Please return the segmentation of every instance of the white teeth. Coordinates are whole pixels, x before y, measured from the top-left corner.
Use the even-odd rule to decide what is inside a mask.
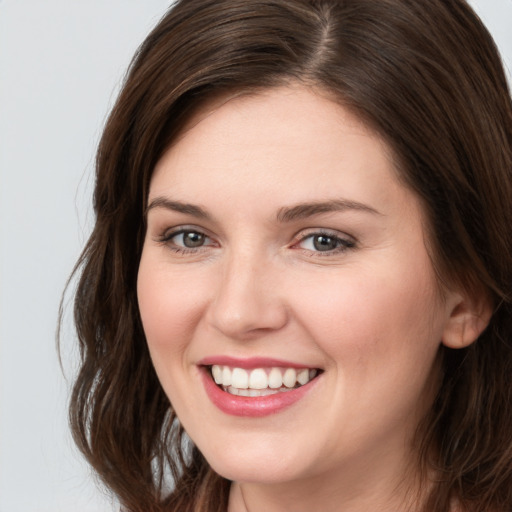
[[[241,389],[247,389],[249,386],[249,377],[248,373],[245,369],[239,368],[234,368],[231,375],[231,386]]]
[[[215,383],[223,387],[225,391],[235,395],[248,396],[261,396],[289,390],[298,386],[305,385],[317,375],[318,370],[305,368],[297,370],[293,368],[256,368],[251,371],[241,368],[218,365],[212,365],[211,369],[211,373]]]
[[[225,366],[224,366],[222,370],[222,385],[227,386],[231,385],[232,379],[231,373],[231,369],[229,367]]]
[[[212,366],[212,375],[216,384],[220,384],[224,381],[222,377],[223,371],[221,367],[217,365],[213,365],[215,366]]]
[[[296,370],[292,368],[287,368],[283,376],[283,383],[286,387],[290,388],[294,387],[297,380],[297,374]]]
[[[253,397],[263,396],[267,396],[272,394],[276,394],[282,391],[290,391],[287,387],[280,390],[270,389],[269,388],[261,390],[249,389],[240,389],[229,386],[224,390],[233,395]]]
[[[281,371],[277,368],[272,368],[269,374],[268,379],[269,383],[269,387],[273,389],[277,389],[281,388],[283,384],[282,379],[282,375]]]
[[[297,372],[297,382],[302,385],[306,384],[310,379],[309,374],[309,370],[307,369],[302,369]]]
[[[249,383],[249,387],[255,390],[266,389],[268,386],[268,379],[265,370],[261,369],[255,369],[250,373]]]

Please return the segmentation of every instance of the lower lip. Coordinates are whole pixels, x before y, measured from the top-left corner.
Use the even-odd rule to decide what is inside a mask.
[[[222,390],[212,379],[209,370],[203,367],[201,372],[204,386],[211,401],[224,413],[236,416],[253,417],[262,417],[277,413],[294,404],[306,395],[313,387],[317,381],[318,377],[304,385],[289,391],[281,392],[270,395],[257,397],[248,397],[233,395]]]

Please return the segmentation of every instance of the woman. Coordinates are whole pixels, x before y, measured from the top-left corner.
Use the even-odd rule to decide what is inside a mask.
[[[104,132],[98,152],[95,197],[96,225],[78,266],[81,272],[74,308],[83,359],[70,406],[74,435],[85,456],[128,511],[443,511],[512,511],[512,401],[509,378],[512,361],[512,103],[501,63],[490,34],[463,0],[265,0],[183,0],[172,7],[139,49]]]

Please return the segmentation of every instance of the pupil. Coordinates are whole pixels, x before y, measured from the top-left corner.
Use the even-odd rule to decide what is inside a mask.
[[[337,245],[336,239],[332,237],[323,235],[319,235],[314,238],[313,244],[316,250],[321,251],[326,251],[336,249]]]
[[[183,238],[183,242],[186,247],[192,248],[202,246],[204,242],[204,235],[196,232],[186,232]]]

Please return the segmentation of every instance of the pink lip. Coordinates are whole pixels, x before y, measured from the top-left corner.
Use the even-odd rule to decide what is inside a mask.
[[[200,361],[198,365],[206,366],[219,365],[242,368],[246,369],[278,367],[301,369],[313,367],[288,361],[271,358],[265,358],[257,357],[241,359],[227,356],[210,356]]]
[[[236,416],[253,417],[262,417],[277,413],[294,404],[306,395],[315,385],[319,378],[316,378],[302,386],[292,390],[271,395],[258,397],[246,397],[234,395],[224,391],[214,382],[207,368],[201,367],[201,375],[206,392],[212,402],[224,413]],[[281,363],[268,365],[262,365],[260,360],[260,366],[288,366]]]

